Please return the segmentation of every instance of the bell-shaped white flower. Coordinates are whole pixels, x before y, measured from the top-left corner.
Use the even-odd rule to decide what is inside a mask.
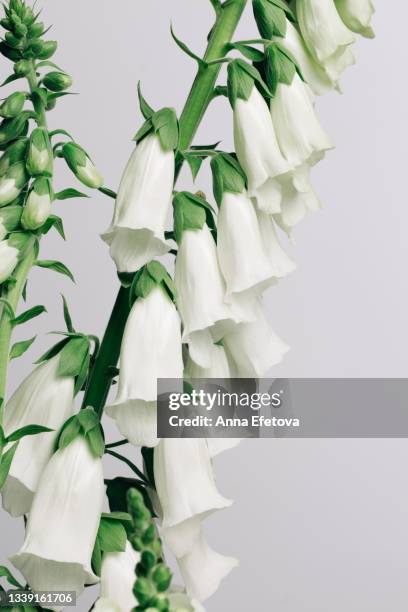
[[[195,517],[203,517],[215,511],[229,506],[232,502],[221,496],[216,487],[208,448],[205,439],[163,439],[156,448],[154,454],[154,470],[156,489],[162,512],[162,525],[164,529],[178,525]]]
[[[164,233],[172,199],[175,164],[174,151],[164,151],[157,135],[150,134],[137,145],[126,167],[118,192],[113,220],[109,229],[101,236],[110,246],[110,252],[119,272],[134,272],[153,259],[170,251],[170,246],[165,240]]]
[[[321,63],[332,80],[336,81],[344,69],[354,61],[348,46],[354,42],[354,35],[344,24],[337,11],[333,0],[297,0],[296,9],[300,29],[307,47],[314,58]]]
[[[294,271],[296,268],[296,264],[287,254],[282,247],[280,243],[275,229],[275,225],[271,216],[261,211],[257,211],[258,220],[263,247],[271,266],[274,277],[278,279],[284,278]]]
[[[347,27],[354,32],[368,38],[373,38],[375,35],[371,25],[371,20],[375,10],[373,3],[369,0],[335,0],[336,6],[342,20]]]
[[[10,244],[8,240],[2,240],[0,243],[0,284],[9,278],[14,271],[18,263],[19,254],[19,250],[15,247]]]
[[[25,540],[19,552],[10,559],[34,591],[75,591],[78,595],[84,590],[84,585],[98,583],[98,578],[91,569],[91,559],[105,498],[105,490],[102,465],[102,461],[92,455],[85,438],[77,437],[71,444],[55,453],[43,472],[33,502],[28,520]]]
[[[212,596],[218,589],[222,581],[238,564],[237,559],[219,554],[210,548],[206,542],[202,534],[200,534],[191,550],[184,556],[177,560],[181,575],[185,584],[187,592],[191,597],[201,602]]]
[[[291,167],[282,155],[277,140],[276,135],[267,104],[255,85],[248,100],[237,98],[234,108],[234,133],[235,149],[240,163],[247,176],[249,196],[255,199],[259,208],[271,213],[280,212],[281,188],[277,178],[289,172]]]
[[[140,560],[140,554],[134,550],[127,540],[125,552],[105,553],[103,558],[101,570],[100,603],[100,609],[108,610],[107,605],[114,605],[114,610],[120,612],[130,612],[136,605],[136,600],[133,592],[133,588],[135,581],[135,569],[136,565]],[[105,602],[105,607],[101,608],[103,602]]]
[[[246,311],[251,309],[239,309],[237,303],[227,304],[225,300],[226,288],[218,263],[216,246],[207,224],[200,230],[185,230],[183,234],[176,261],[174,278],[177,291],[177,303],[183,323],[183,342],[188,343],[191,355],[195,362],[204,367],[209,367],[212,344],[221,339],[227,329],[231,327],[235,322],[247,320]]]
[[[203,606],[196,600],[190,598],[181,587],[172,586],[170,591],[167,595],[168,599],[169,599],[171,612],[205,612]]]
[[[282,209],[280,213],[273,216],[277,224],[290,236],[294,227],[300,223],[304,219],[308,212],[315,212],[321,209],[321,203],[309,180],[310,167],[304,166],[298,169],[299,176],[303,174],[301,182],[303,186],[298,190],[291,181],[284,182],[283,188]]]
[[[120,369],[117,398],[106,410],[107,414],[116,420],[117,425],[122,434],[133,444],[143,446],[153,446],[158,443],[157,436],[156,418],[157,378],[183,378],[183,367],[180,318],[173,303],[160,286],[155,286],[146,298],[139,298],[135,301],[127,321],[122,342],[120,358]]]
[[[294,57],[305,79],[312,91],[316,95],[323,95],[327,93],[338,86],[329,76],[322,65],[317,62],[306,47],[302,37],[297,28],[291,22],[287,20],[287,30],[284,38],[277,37],[273,39],[283,45]]]
[[[256,378],[265,376],[272,367],[280,362],[289,348],[275,333],[271,328],[260,302],[258,305],[257,320],[254,322],[241,324],[236,326],[235,330],[229,333],[224,337],[223,341],[227,355],[234,365],[235,370],[234,375],[240,378]]]
[[[319,122],[315,112],[314,106],[307,88],[308,87],[296,73],[290,85],[279,83],[275,96],[271,101],[271,113],[281,151],[290,164],[296,167],[305,163],[312,165],[321,159],[325,152],[333,147],[331,141]]]
[[[56,438],[61,427],[66,420],[74,414],[74,379],[70,377],[60,377],[57,373],[60,357],[58,355],[42,363],[25,379],[5,406],[4,415],[4,426],[5,434],[9,435],[16,430],[31,424],[41,425],[49,428],[54,431],[25,437],[20,441],[13,459],[7,480],[2,490],[3,507],[13,516],[20,516],[29,512],[34,494],[37,489],[41,475],[47,463],[52,455]]]

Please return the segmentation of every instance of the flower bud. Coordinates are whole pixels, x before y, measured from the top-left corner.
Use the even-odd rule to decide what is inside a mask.
[[[27,151],[28,140],[25,138],[21,138],[10,145],[0,159],[0,176],[4,175],[13,164],[17,162],[25,160],[26,155]]]
[[[19,92],[15,92],[8,97],[3,103],[0,107],[0,115],[5,118],[13,118],[20,114],[23,109],[25,103],[26,97],[25,93]]]
[[[35,176],[39,175],[52,176],[53,166],[53,155],[50,141],[48,133],[45,128],[35,128],[32,133],[30,139],[27,162],[27,169],[31,176]]]
[[[72,86],[72,80],[70,76],[66,74],[61,72],[54,71],[49,73],[44,77],[43,82],[44,86],[48,88],[51,91],[56,92],[60,92],[65,90]]]
[[[33,39],[35,40],[30,41],[27,48],[30,51],[37,57],[42,52],[44,44],[42,40],[38,39]]]
[[[43,46],[41,51],[39,52],[37,57],[42,60],[48,59],[52,57],[56,51],[58,45],[57,41],[45,41],[47,42],[43,42]]]
[[[16,117],[9,119],[4,119],[0,126],[0,146],[4,145],[11,141],[16,139],[20,136],[27,134],[28,124],[28,112],[24,112]]]
[[[103,179],[97,170],[95,166],[84,150],[77,144],[69,141],[62,149],[63,156],[66,162],[79,181],[90,188],[99,189],[103,184]]]
[[[40,22],[36,22],[30,26],[28,30],[28,31],[30,38],[34,38],[39,37],[44,33],[45,28],[44,23]]]
[[[23,46],[23,42],[21,38],[17,36],[10,32],[6,32],[5,37],[5,39],[8,45],[14,49],[21,49]]]
[[[162,592],[166,591],[169,587],[171,582],[172,576],[171,570],[164,564],[159,564],[156,568],[153,573],[153,580],[157,587],[158,591]]]
[[[52,188],[49,179],[41,177],[34,181],[33,187],[30,191],[25,204],[21,220],[23,227],[28,230],[33,230],[37,229],[43,225],[50,216],[53,196]]]
[[[27,75],[30,71],[31,69],[31,65],[29,61],[27,60],[20,60],[15,63],[14,67],[14,71],[17,76],[23,77]],[[3,48],[2,51],[3,53]]]
[[[17,162],[10,167],[7,171],[0,179],[0,208],[14,201],[20,193],[27,182],[27,174],[25,164],[24,162]]]
[[[22,211],[22,206],[8,206],[0,209],[0,241],[4,239],[8,233],[16,229],[20,222]]]
[[[155,593],[155,588],[148,579],[143,577],[139,577],[136,582],[133,590],[134,594],[138,601],[142,606],[148,604],[150,600],[154,597]]]
[[[21,55],[20,51],[9,46],[5,41],[1,41],[0,44],[0,53],[2,54],[8,59],[14,62],[19,62]]]

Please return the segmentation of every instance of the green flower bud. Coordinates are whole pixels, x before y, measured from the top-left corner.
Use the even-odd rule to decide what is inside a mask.
[[[60,92],[65,90],[72,86],[72,80],[70,76],[66,74],[61,72],[54,71],[49,73],[44,77],[43,82],[44,86],[51,91],[56,92]]]
[[[19,226],[22,213],[22,206],[8,206],[0,209],[0,241],[4,239],[8,233],[12,232]]]
[[[18,62],[18,64],[20,59],[21,61],[21,52],[9,46],[5,41],[1,41],[0,44],[0,53],[2,54],[8,59],[14,62]]]
[[[29,113],[23,112],[16,117],[9,119],[4,119],[0,126],[0,146],[4,145],[16,139],[20,136],[26,135],[28,128],[28,117]]]
[[[37,128],[31,133],[27,160],[27,169],[31,176],[35,176],[39,175],[52,176],[53,168],[53,154],[49,137],[47,130],[44,128]]]
[[[14,71],[16,75],[22,77],[27,76],[31,69],[31,65],[29,61],[27,60],[20,60],[15,63],[14,67]]]
[[[135,509],[141,506],[144,506],[144,502],[143,495],[137,490],[138,489],[132,488],[128,490],[127,496],[127,500],[129,512],[133,514],[134,509]]]
[[[139,551],[139,552],[143,550],[144,546],[141,538],[137,536],[133,535],[130,538],[130,542],[135,551]]]
[[[10,167],[7,171],[0,179],[0,207],[5,206],[15,200],[19,195],[26,184],[28,180],[25,163],[23,162],[17,162]]]
[[[22,138],[17,140],[7,147],[6,151],[0,159],[0,176],[4,175],[11,166],[15,163],[19,161],[25,160],[27,154],[28,142],[28,138]]]
[[[66,162],[79,181],[90,188],[99,189],[103,184],[103,179],[97,170],[95,166],[84,150],[80,146],[75,143],[70,142],[63,145],[62,152]]]
[[[26,99],[26,95],[22,92],[16,92],[7,97],[0,107],[0,115],[5,118],[11,118],[15,117],[20,114],[23,109]]]
[[[156,529],[154,524],[152,523],[147,529],[143,535],[142,540],[143,538],[143,543],[148,545],[154,541],[156,537]]]
[[[20,37],[24,37],[27,35],[28,31],[28,30],[27,26],[23,23],[22,22],[15,25],[14,30],[17,36]]]
[[[34,38],[39,37],[44,33],[45,28],[44,23],[40,22],[36,22],[31,26],[29,27],[28,32],[30,38]]]
[[[150,570],[155,566],[157,562],[157,558],[155,554],[152,551],[148,550],[144,550],[142,553],[141,558],[141,562],[144,567],[148,570]]]
[[[156,585],[158,592],[162,592],[166,591],[169,587],[171,583],[172,575],[171,570],[164,564],[160,564],[155,569],[152,576],[153,580]]]
[[[56,51],[58,45],[57,41],[45,41],[47,42],[43,42],[43,46],[41,51],[38,53],[37,57],[42,60],[48,59],[52,57]]]
[[[152,605],[153,605],[155,609],[159,610],[161,612],[167,612],[170,608],[170,602],[166,595],[162,593],[159,593],[152,601]]]
[[[143,577],[139,577],[136,582],[133,589],[133,592],[139,603],[143,606],[149,605],[150,600],[156,595],[156,591],[152,583],[147,579]]]
[[[29,42],[28,47],[27,47],[29,52],[30,50],[35,57],[36,57],[42,52],[44,44],[42,40],[38,39],[34,39]]]
[[[9,19],[8,18],[4,18],[0,20],[0,25],[5,29],[11,31],[12,29],[12,25]]]
[[[47,220],[51,212],[53,193],[50,181],[44,177],[40,177],[34,181],[33,186],[28,195],[23,211],[21,219],[22,226],[28,230],[35,230],[42,226]]]
[[[22,39],[11,32],[6,32],[5,37],[5,39],[8,45],[14,49],[21,49],[24,45],[24,43]]]

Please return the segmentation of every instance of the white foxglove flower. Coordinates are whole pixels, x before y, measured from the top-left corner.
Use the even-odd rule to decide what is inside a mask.
[[[293,229],[297,225],[304,219],[308,212],[315,212],[321,209],[321,203],[308,178],[310,170],[306,165],[298,169],[298,173],[301,178],[301,182],[304,186],[298,190],[291,181],[287,181],[283,186],[282,208],[281,213],[274,215],[275,222],[290,236]]]
[[[42,363],[25,379],[5,406],[4,415],[4,424],[5,434],[9,435],[16,430],[31,424],[41,425],[49,428],[54,431],[26,437],[20,440],[6,482],[2,491],[3,508],[13,516],[20,516],[29,512],[42,473],[53,452],[56,439],[60,429],[65,421],[74,414],[74,379],[70,377],[60,377],[57,373],[60,359],[59,355]]]
[[[341,18],[346,26],[351,30],[368,38],[373,38],[375,35],[371,25],[371,20],[375,10],[373,3],[369,0],[335,0],[336,6]]]
[[[203,606],[196,600],[190,598],[184,591],[181,587],[172,586],[170,591],[167,595],[170,603],[170,608],[171,612],[205,612]]]
[[[354,35],[343,23],[337,11],[333,0],[299,0],[296,4],[297,15],[301,32],[308,48],[313,57],[322,64],[332,81],[337,81],[343,71],[354,62],[354,58],[348,46],[354,42]]]
[[[271,101],[271,113],[281,151],[290,164],[295,167],[306,163],[312,165],[321,159],[325,152],[333,147],[331,141],[319,122],[315,112],[314,106],[307,88],[308,87],[296,73],[290,85],[279,83],[275,96]]]
[[[175,265],[175,283],[177,291],[177,303],[183,323],[183,342],[188,343],[191,355],[194,361],[204,367],[209,367],[210,359],[211,345],[221,339],[227,329],[235,322],[242,320],[242,314],[235,311],[233,306],[229,305],[225,302],[226,287],[218,263],[216,245],[208,227],[205,223],[201,230],[184,230]]]
[[[338,85],[330,79],[323,66],[316,62],[305,45],[302,37],[295,26],[291,22],[286,20],[287,30],[284,38],[274,38],[274,41],[278,42],[284,46],[294,57],[305,79],[312,91],[316,95],[324,95]]]
[[[197,364],[189,357],[187,361],[185,373],[186,377],[193,379],[209,378],[222,379],[228,379],[231,375],[230,369],[224,348],[220,345],[212,344],[211,349],[210,364],[208,368],[203,368]]]
[[[230,506],[231,502],[222,496],[217,490],[212,470],[211,461],[206,441],[202,439],[163,439],[156,448],[154,454],[154,470],[156,489],[162,512],[162,525],[164,529],[177,526],[196,517],[203,517],[215,511]]]
[[[248,101],[237,97],[234,108],[234,133],[235,149],[240,163],[247,176],[249,196],[255,199],[259,208],[271,213],[280,212],[281,194],[281,187],[277,178],[289,172],[291,168],[287,161],[283,157],[279,147],[268,107],[262,96],[254,85]]]
[[[119,272],[134,272],[153,259],[166,253],[171,249],[164,236],[167,219],[171,205],[175,165],[174,152],[164,150],[157,135],[150,134],[138,144],[127,165],[120,185],[112,224],[102,237],[110,246],[110,252]]]
[[[8,240],[2,240],[0,243],[0,284],[9,278],[14,271],[18,263],[19,255],[19,251],[16,247],[12,246]]]
[[[105,553],[103,557],[101,572],[100,605],[99,609],[108,610],[108,605],[114,605],[114,610],[118,612],[130,612],[136,605],[136,600],[133,592],[133,588],[135,581],[135,569],[136,565],[140,560],[140,554],[134,550],[127,540],[125,552]],[[101,607],[104,602],[105,607]]]
[[[241,378],[256,378],[265,376],[272,367],[280,362],[289,348],[273,331],[270,326],[264,311],[259,303],[256,321],[251,323],[244,323],[236,326],[235,330],[229,333],[224,337],[223,342],[228,356],[235,366],[235,376]]]
[[[257,211],[257,214],[261,237],[264,250],[268,257],[274,277],[278,279],[286,277],[296,269],[296,265],[293,260],[289,257],[280,244],[278,239],[273,220],[271,216],[261,211]],[[282,204],[285,206],[285,196]],[[283,193],[285,194],[285,189]]]
[[[32,589],[36,591],[75,591],[78,595],[83,591],[85,584],[94,584],[99,580],[91,568],[91,559],[105,498],[105,489],[103,476],[102,461],[92,455],[87,443],[83,437],[77,437],[71,444],[55,453],[44,470],[29,515],[24,543],[18,554],[11,557],[12,563],[22,574]]]
[[[185,584],[187,592],[191,597],[201,602],[212,596],[218,589],[222,580],[238,565],[237,559],[231,557],[227,557],[212,550],[205,541],[201,533],[193,547],[186,555],[178,559],[178,563],[181,575]]]
[[[107,414],[116,420],[117,425],[122,434],[133,444],[143,446],[152,446],[158,443],[156,435],[156,418],[157,378],[183,378],[183,367],[180,318],[173,303],[160,286],[155,286],[145,298],[139,298],[135,301],[127,321],[121,347],[118,393],[114,402],[106,410]]]

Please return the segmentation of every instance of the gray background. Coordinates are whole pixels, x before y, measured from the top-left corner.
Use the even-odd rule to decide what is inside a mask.
[[[293,348],[271,375],[283,377],[406,377],[408,333],[406,324],[408,211],[406,205],[406,112],[405,61],[401,43],[406,37],[407,6],[403,3],[377,3],[376,41],[360,41],[356,46],[358,64],[343,77],[344,96],[330,95],[318,103],[320,118],[338,146],[314,172],[314,182],[326,207],[322,213],[310,217],[297,232],[297,244],[293,252],[299,264],[298,271],[269,293],[267,300],[273,326]],[[216,549],[239,557],[241,564],[206,606],[210,612],[243,611],[258,607],[279,612],[404,612],[407,608],[408,493],[406,474],[408,448],[405,440],[268,440],[247,442],[216,460],[219,488],[236,501],[233,507],[208,520],[208,536]],[[115,188],[132,147],[131,139],[141,122],[136,102],[136,81],[141,78],[146,96],[153,106],[174,105],[179,111],[193,79],[194,65],[171,42],[168,30],[171,19],[179,36],[200,53],[212,18],[209,0],[116,0],[43,0],[43,20],[54,24],[51,36],[61,41],[56,61],[74,76],[75,88],[82,95],[65,99],[50,116],[50,125],[70,130],[94,156],[109,185]],[[102,334],[117,288],[114,268],[98,235],[107,227],[112,211],[112,202],[98,194],[92,199],[55,204],[55,212],[64,218],[68,241],[64,243],[51,234],[43,243],[41,257],[63,260],[75,272],[77,286],[43,269],[33,272],[29,286],[29,304],[45,303],[49,313],[19,332],[26,338],[38,331],[40,338],[26,356],[11,367],[11,389],[29,371],[31,363],[50,342],[45,332],[63,327],[58,293],[63,291],[70,302],[75,324],[85,332]],[[223,140],[227,148],[231,146],[231,114],[225,99],[214,102],[200,131],[201,142]],[[22,540],[21,523],[0,514],[2,558],[14,552]],[[239,28],[239,39],[257,35],[249,9]],[[58,186],[62,188],[74,183],[62,168],[58,172]],[[196,185],[210,194],[208,179],[200,179]],[[85,611],[92,597],[89,593],[78,608]],[[107,464],[107,474],[117,473],[118,465]]]

